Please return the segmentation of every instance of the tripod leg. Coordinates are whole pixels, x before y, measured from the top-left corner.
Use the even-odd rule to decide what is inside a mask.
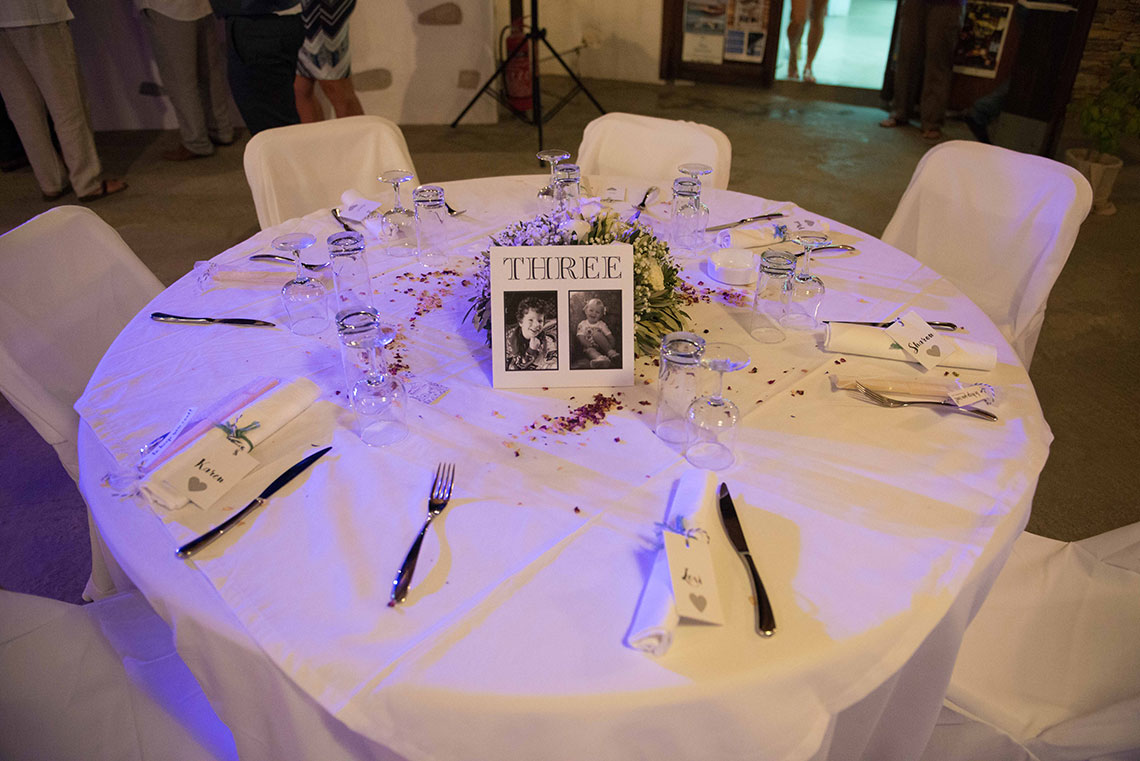
[[[450,125],[453,129],[462,119],[478,100],[503,73],[510,61],[514,59],[525,47],[526,43],[521,43],[514,49],[490,76],[480,89],[457,117]]]
[[[538,145],[540,152],[543,148],[543,125],[539,65],[539,47],[536,41],[540,39],[545,43],[545,29],[532,30],[533,37],[530,41],[531,47],[532,100],[532,117],[538,132]],[[539,161],[540,167],[543,162]]]
[[[552,46],[547,42],[544,29],[541,38],[547,48],[562,67],[573,80],[581,91],[585,93],[588,98],[599,111],[602,115],[606,113],[605,109],[601,105],[594,97],[574,72],[570,68]]]

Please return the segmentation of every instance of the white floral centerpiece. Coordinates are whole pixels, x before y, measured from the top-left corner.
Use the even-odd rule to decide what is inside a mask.
[[[571,216],[556,212],[513,223],[490,239],[497,246],[602,245],[618,242],[632,244],[634,252],[634,300],[635,350],[638,355],[655,355],[659,349],[661,337],[667,333],[684,329],[688,316],[681,308],[683,297],[678,288],[682,283],[667,244],[655,236],[648,226],[623,220],[619,214],[594,201],[582,203],[579,212]],[[490,340],[490,306],[489,251],[484,251],[476,277],[478,293],[470,299],[472,306],[469,312],[476,327],[486,331]]]

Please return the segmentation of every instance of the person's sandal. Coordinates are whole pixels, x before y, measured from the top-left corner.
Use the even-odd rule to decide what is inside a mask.
[[[879,126],[885,128],[894,128],[904,126],[905,122],[901,119],[894,116],[888,116],[888,117],[879,122]]]
[[[129,186],[125,181],[117,180],[101,180],[99,191],[85,196],[81,196],[77,199],[82,202],[91,202],[126,190]],[[118,183],[118,186],[113,186],[108,183]]]
[[[937,142],[943,139],[943,134],[940,129],[932,129],[930,130],[923,130],[921,135],[923,139],[929,142]]]

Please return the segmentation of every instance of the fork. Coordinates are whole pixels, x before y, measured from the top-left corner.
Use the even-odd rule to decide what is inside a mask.
[[[954,411],[992,421],[998,421],[997,416],[987,411],[968,407],[960,407],[950,401],[905,401],[884,396],[879,393],[868,388],[861,383],[856,382],[856,388],[865,398],[882,407],[895,408],[917,405],[946,407]]]
[[[455,470],[453,463],[440,463],[437,468],[429,497],[427,517],[417,537],[408,552],[393,582],[393,588],[388,606],[392,607],[405,601],[424,537],[433,519],[441,513],[447,505],[451,495]]]

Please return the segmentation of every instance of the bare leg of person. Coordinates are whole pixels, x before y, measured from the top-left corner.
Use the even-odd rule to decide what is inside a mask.
[[[824,31],[824,20],[827,13],[828,0],[812,0],[809,21],[809,27],[807,35],[807,56],[803,76],[805,82],[814,83],[816,79],[813,70],[813,64],[820,46]]]
[[[798,59],[800,46],[807,14],[807,0],[790,0],[791,7],[787,32],[789,47],[788,70],[788,79],[799,79]]]
[[[358,115],[362,115],[364,111],[361,103],[355,92],[350,78],[335,80],[319,80],[322,91],[333,107],[337,118]]]
[[[309,123],[324,120],[325,116],[322,107],[315,95],[315,81],[297,74],[294,81],[294,91],[297,111],[302,123]]]

